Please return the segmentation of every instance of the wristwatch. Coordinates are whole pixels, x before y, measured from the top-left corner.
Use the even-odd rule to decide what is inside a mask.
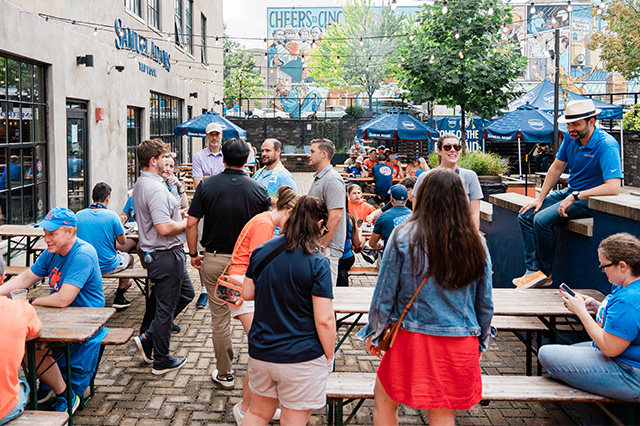
[[[195,254],[191,253],[189,253],[189,255],[191,258],[195,258],[199,256],[199,253],[196,252]]]
[[[580,193],[579,191],[574,191],[571,194],[574,198],[575,201],[577,201],[580,199],[578,198]]]

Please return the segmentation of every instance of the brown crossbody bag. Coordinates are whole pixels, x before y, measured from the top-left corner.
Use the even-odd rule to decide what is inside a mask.
[[[390,349],[394,342],[399,329],[401,325],[404,318],[421,289],[425,283],[427,279],[426,275],[412,297],[405,307],[402,313],[397,321],[393,324],[390,322],[388,322],[383,331],[378,341],[378,346],[382,351],[386,351]]]

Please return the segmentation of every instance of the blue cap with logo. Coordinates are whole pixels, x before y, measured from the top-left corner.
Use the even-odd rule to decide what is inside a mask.
[[[390,194],[393,199],[397,201],[404,201],[408,199],[408,191],[406,187],[404,185],[400,184],[395,184],[389,189],[388,194]]]
[[[58,207],[53,209],[48,212],[44,219],[34,225],[34,227],[41,227],[48,231],[54,231],[61,226],[77,226],[78,222],[75,213],[68,209],[62,207]]]

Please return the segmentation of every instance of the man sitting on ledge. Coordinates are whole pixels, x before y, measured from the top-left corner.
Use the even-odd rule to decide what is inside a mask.
[[[588,198],[592,196],[616,195],[620,192],[622,173],[620,159],[620,149],[618,143],[611,135],[595,127],[596,116],[602,111],[595,108],[592,99],[568,102],[564,116],[557,120],[567,124],[568,131],[559,149],[555,160],[550,167],[542,188],[536,199],[520,209],[519,220],[523,236],[526,272],[523,276],[512,280],[516,288],[530,288],[542,286],[551,283],[552,264],[555,252],[556,241],[554,229],[556,225],[573,219],[593,216],[588,206]],[[558,191],[550,192],[567,166],[570,168],[569,187]]]

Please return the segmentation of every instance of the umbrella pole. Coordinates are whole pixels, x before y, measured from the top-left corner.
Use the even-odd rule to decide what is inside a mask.
[[[623,176],[622,183],[624,186],[624,141],[623,124],[621,119],[620,128],[620,140],[621,160],[621,168]]]
[[[518,146],[519,164],[519,176],[521,180],[522,178],[522,165],[521,146],[521,138],[518,138]]]

